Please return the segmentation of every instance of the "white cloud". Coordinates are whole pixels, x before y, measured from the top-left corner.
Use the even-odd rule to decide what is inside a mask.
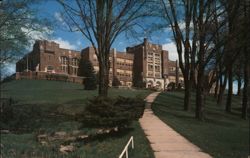
[[[76,43],[78,47],[81,47],[82,44],[80,40],[76,40],[78,41]]]
[[[54,16],[56,19],[57,20],[60,22],[63,22],[63,19],[60,13],[59,12],[55,12],[54,15]]]
[[[63,40],[63,39],[59,37],[60,38],[53,39],[51,40],[59,44],[60,46],[60,48],[70,49],[75,50],[77,50],[78,47],[76,45],[72,44],[68,41],[67,40]]]
[[[33,45],[35,42],[35,40],[39,40],[48,39],[49,37],[53,32],[52,30],[47,27],[41,27],[41,30],[44,30],[42,31],[38,31],[22,27],[21,30],[26,33],[29,39],[29,41],[30,45],[26,47],[28,48],[25,48],[29,51],[31,51],[33,47]]]
[[[120,41],[118,44],[119,45],[123,45],[125,43]]]
[[[167,50],[169,53],[169,59],[172,60],[177,60],[178,59],[178,55],[176,46],[174,42],[170,42],[170,43],[163,44],[162,47],[163,45],[163,50]]]

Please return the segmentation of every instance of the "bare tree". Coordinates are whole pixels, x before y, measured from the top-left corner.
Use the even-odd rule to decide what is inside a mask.
[[[81,32],[84,37],[91,43],[94,49],[98,59],[99,65],[99,96],[107,96],[108,92],[109,72],[110,65],[109,64],[109,55],[111,47],[118,35],[125,31],[136,27],[139,28],[138,20],[143,17],[147,17],[148,13],[143,7],[147,4],[146,0],[95,0],[77,0],[71,1],[57,0],[62,5],[64,10],[63,15],[64,20],[67,24],[71,31],[77,31]]]
[[[250,54],[249,56],[250,48],[249,44],[250,36],[250,35],[248,31],[246,31],[250,24],[249,20],[250,14],[250,2],[246,0],[244,0],[243,3],[243,18],[244,16],[243,25],[243,44],[244,50],[243,48],[244,60],[244,84],[242,102],[242,117],[243,119],[247,119],[247,113],[249,105],[250,87],[249,83],[250,69],[249,63],[250,59]]]
[[[236,59],[238,59],[241,51],[241,47],[238,41],[239,39],[237,27],[239,21],[240,11],[240,1],[236,0],[230,0],[228,1],[222,2],[225,7],[225,10],[227,14],[228,31],[228,35],[227,38],[230,39],[225,46],[226,51],[225,54],[225,59],[226,63],[225,63],[228,76],[228,90],[226,104],[225,109],[227,112],[231,112],[232,101],[233,85],[233,63],[235,63]]]
[[[161,6],[163,6],[164,12],[164,16],[163,16],[170,24],[172,31],[175,43],[177,48],[179,63],[180,68],[184,77],[185,94],[184,99],[184,110],[189,110],[190,106],[191,84],[193,79],[195,75],[195,65],[196,45],[197,37],[196,26],[192,28],[192,19],[194,15],[195,17],[197,13],[196,10],[196,1],[192,0],[179,1],[167,0],[169,1],[161,0]],[[178,17],[178,13],[177,12],[180,8],[180,7],[185,10],[184,11],[181,15],[181,17]],[[184,22],[185,27],[183,31],[180,25],[183,24]]]

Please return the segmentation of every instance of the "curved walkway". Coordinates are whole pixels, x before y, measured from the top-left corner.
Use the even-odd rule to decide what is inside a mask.
[[[139,120],[140,124],[146,135],[154,152],[155,158],[212,158],[211,156],[206,153],[202,152],[201,149],[190,142],[178,133],[175,131],[162,121],[156,116],[154,114],[152,110],[151,109],[151,105],[154,100],[159,94],[159,92],[156,92],[152,93],[145,99],[147,103],[146,104],[146,109],[145,109],[143,117]]]

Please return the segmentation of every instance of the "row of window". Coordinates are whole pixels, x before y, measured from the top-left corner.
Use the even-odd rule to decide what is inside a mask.
[[[66,65],[68,64],[69,60],[69,58],[65,56],[61,56],[60,59],[60,63]],[[71,65],[78,66],[78,62],[79,62],[77,58],[72,58],[71,61]]]
[[[132,66],[132,64],[131,63],[127,63],[117,62],[117,65],[128,66]]]
[[[78,69],[78,67],[70,67],[70,70],[71,74],[76,75],[77,75]],[[66,73],[68,73],[68,66],[62,65],[60,66],[61,72]]]
[[[160,54],[158,53],[149,52],[148,55],[148,56],[152,56],[155,55],[156,57],[160,57]]]
[[[155,74],[152,72],[148,72],[148,77],[154,77],[161,78],[161,74],[159,73],[155,73]]]
[[[154,66],[150,64],[148,66],[148,70],[151,71],[153,71]],[[160,72],[160,66],[159,65],[155,65],[155,71]]]
[[[132,74],[124,73],[117,72],[117,75],[120,76],[128,77],[132,77]]]

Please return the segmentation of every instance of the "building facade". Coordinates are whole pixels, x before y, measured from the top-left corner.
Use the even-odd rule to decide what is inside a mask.
[[[111,49],[109,60],[110,60],[109,81],[110,87],[115,77],[117,79],[120,81],[121,86],[128,86],[152,88],[165,89],[167,85],[171,82],[177,83],[183,81],[183,77],[179,70],[178,65],[175,61],[170,61],[168,55],[168,51],[162,49],[162,45],[152,44],[146,38],[141,44],[131,47],[127,47],[125,52],[120,52],[115,49]],[[36,41],[33,47],[33,50],[16,63],[16,72],[30,71],[52,73],[59,74],[63,74],[71,76],[77,76],[79,69],[79,60],[82,59],[89,60],[93,65],[96,74],[99,70],[98,61],[93,47],[88,47],[84,49],[80,52],[79,51],[71,50],[60,48],[59,44],[54,42],[44,41]]]
[[[176,83],[176,79],[178,83],[183,82],[183,78],[181,72],[179,71],[178,64],[174,61],[169,60],[169,56],[168,51],[162,49],[162,46],[160,45],[150,43],[147,39],[144,39],[144,42],[138,45],[131,47],[127,47],[127,50],[126,48],[128,54],[134,54],[133,82],[135,86],[144,87],[148,88],[155,87],[161,89],[165,89],[170,82],[172,82]]]
[[[45,41],[45,40],[43,41],[36,41],[36,42],[33,47],[33,50],[16,63],[16,72],[31,71],[43,72],[54,73],[71,75],[73,76],[77,76],[78,66],[80,57],[80,52],[78,51],[60,48],[58,43],[53,42]]]

